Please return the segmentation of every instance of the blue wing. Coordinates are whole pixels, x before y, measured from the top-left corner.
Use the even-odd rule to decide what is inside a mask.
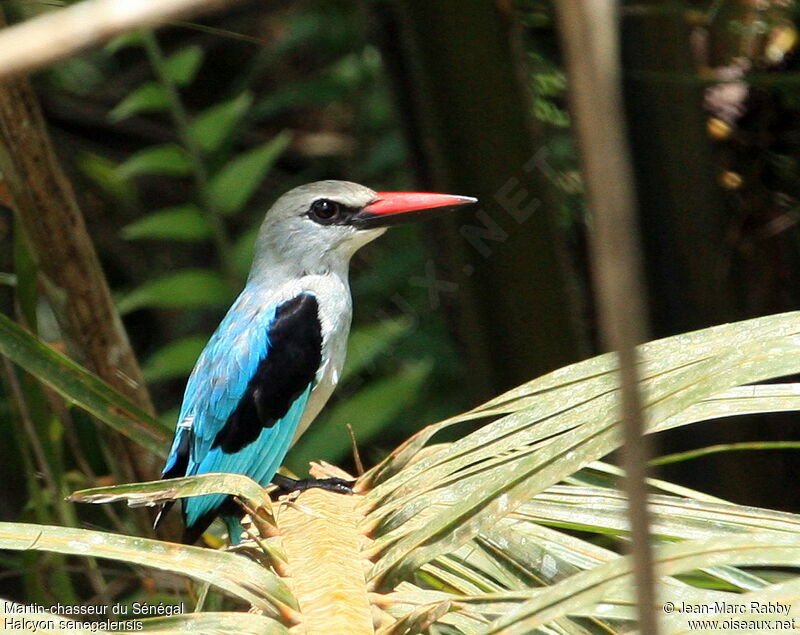
[[[322,338],[316,298],[310,294],[302,294],[275,307],[265,308],[258,306],[246,289],[232,307],[202,353],[188,382],[174,440],[164,470],[164,478],[213,472],[229,472],[247,475],[263,485],[269,483],[286,455],[314,384],[315,376],[321,361]],[[182,500],[186,529],[184,541],[193,543],[218,514],[236,513],[225,495],[205,495]]]

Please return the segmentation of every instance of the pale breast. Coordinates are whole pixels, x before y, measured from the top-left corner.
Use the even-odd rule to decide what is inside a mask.
[[[348,339],[352,316],[352,302],[348,282],[337,275],[309,275],[288,283],[279,293],[288,299],[300,293],[313,293],[318,301],[323,344],[322,362],[316,378],[316,384],[312,392],[294,438],[294,442],[305,431],[329,399],[339,380],[345,360]]]

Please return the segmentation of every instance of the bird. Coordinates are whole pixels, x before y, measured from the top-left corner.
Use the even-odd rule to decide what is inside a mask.
[[[339,479],[292,479],[276,473],[293,442],[307,429],[334,391],[343,369],[352,315],[352,301],[348,278],[350,259],[357,250],[382,235],[388,227],[477,202],[473,197],[423,192],[378,192],[353,182],[328,180],[299,186],[280,196],[267,212],[258,233],[251,267],[246,283],[200,355],[188,379],[172,444],[161,477],[165,479],[219,472],[244,474],[263,486],[273,483],[283,492],[300,491],[314,486],[349,494],[352,483]],[[231,544],[239,544],[242,535],[241,510],[230,495],[206,494],[181,499],[184,544],[192,544],[198,540],[217,516],[224,520]],[[163,504],[155,520],[156,529],[174,502]]]

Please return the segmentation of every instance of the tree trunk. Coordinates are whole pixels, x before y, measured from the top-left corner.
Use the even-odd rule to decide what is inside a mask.
[[[154,411],[137,362],[118,314],[114,306],[103,272],[89,236],[72,187],[62,170],[53,149],[36,95],[27,78],[5,82],[0,88],[0,171],[9,189],[15,211],[44,283],[43,287],[65,334],[69,338],[73,356],[149,413]],[[127,461],[136,480],[150,480],[157,476],[157,458],[121,438],[116,441],[125,450],[120,462]],[[0,27],[6,23],[0,11]]]
[[[380,44],[393,83],[419,183],[422,187],[479,197],[478,207],[447,219],[432,228],[441,296],[457,338],[466,352],[473,397],[478,401],[578,359],[585,351],[578,324],[576,295],[571,288],[552,215],[555,207],[546,150],[536,142],[527,113],[530,107],[517,71],[520,67],[513,51],[509,16],[503,15],[495,4],[479,0],[432,0],[428,2],[385,2],[372,4],[380,31]]]
[[[690,48],[690,27],[681,11],[656,11],[656,3],[651,1],[652,10],[628,15],[623,21],[622,57],[625,70],[627,117],[634,163],[654,335],[664,336],[726,322],[733,317],[735,288],[726,268],[731,247],[726,243],[730,219],[725,210],[710,141],[706,132],[706,117],[702,109],[704,87],[691,79],[697,76]]]

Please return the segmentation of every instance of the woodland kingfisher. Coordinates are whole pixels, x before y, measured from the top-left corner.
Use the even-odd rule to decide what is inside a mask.
[[[267,213],[259,231],[248,281],[202,352],[188,380],[175,434],[162,475],[163,479],[217,472],[244,474],[264,486],[271,483],[288,492],[316,486],[348,493],[352,484],[339,479],[291,479],[276,473],[291,445],[313,421],[333,392],[343,368],[352,314],[352,302],[348,279],[349,261],[356,251],[385,232],[387,227],[477,201],[471,197],[419,192],[377,192],[355,183],[329,180],[300,186],[281,196]],[[238,543],[242,535],[241,511],[229,495],[202,495],[182,499],[183,542],[194,543],[218,515],[225,522],[231,542]],[[165,504],[155,520],[157,526],[172,503]]]

